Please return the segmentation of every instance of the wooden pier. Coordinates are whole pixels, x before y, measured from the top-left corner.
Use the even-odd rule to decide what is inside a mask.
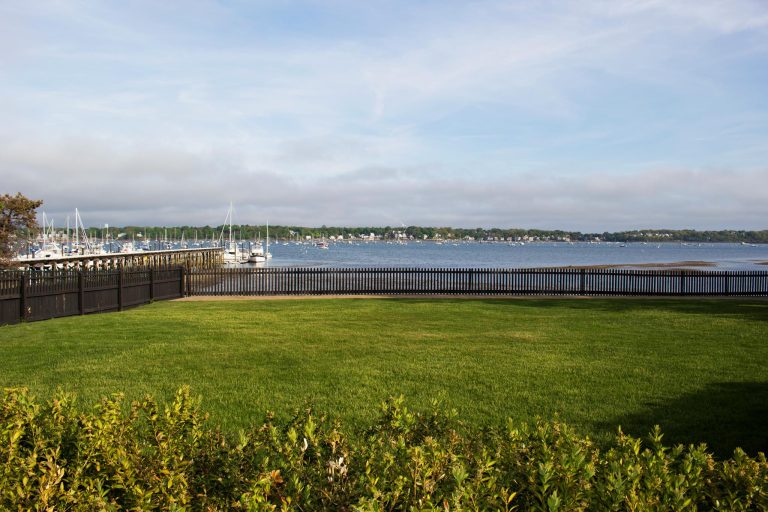
[[[85,270],[106,270],[128,268],[165,268],[182,266],[188,269],[211,269],[220,268],[223,263],[223,248],[195,248],[189,249],[151,251],[140,251],[125,253],[111,253],[84,255],[74,255],[46,258],[26,258],[14,260],[14,265],[21,270],[38,269]]]

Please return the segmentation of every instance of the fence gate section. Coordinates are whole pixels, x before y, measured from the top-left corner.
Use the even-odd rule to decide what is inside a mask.
[[[107,270],[89,271],[8,271],[0,273],[0,324],[8,324],[90,313],[121,310],[125,308],[148,303],[154,300],[162,300],[182,297],[184,293],[185,271],[181,266],[176,268]]]

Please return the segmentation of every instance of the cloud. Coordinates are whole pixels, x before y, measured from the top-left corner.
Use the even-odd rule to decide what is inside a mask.
[[[245,168],[236,155],[199,155],[155,148],[113,149],[81,140],[50,147],[0,147],[0,167],[13,170],[3,177],[30,197],[45,199],[44,210],[61,227],[77,206],[87,223],[94,225],[153,224],[198,225],[222,223],[230,199],[236,204],[236,222],[311,225],[394,225],[405,224],[500,227],[542,227],[596,231],[643,227],[712,228],[741,227],[764,230],[768,211],[768,171],[651,169],[617,176],[600,171],[576,175],[530,174],[509,175],[503,180],[476,180],[469,176],[435,180],[440,170],[379,167],[362,168],[335,176],[297,179],[264,169]]]
[[[597,230],[649,225],[760,227],[765,213],[765,162],[768,155],[768,110],[763,91],[768,65],[768,6],[759,0],[523,2],[249,3],[192,2],[176,17],[161,3],[104,4],[78,1],[0,5],[0,118],[0,174],[3,188],[42,198],[58,217],[77,206],[96,223],[217,223],[233,199],[245,221],[302,224],[430,224],[567,227]]]

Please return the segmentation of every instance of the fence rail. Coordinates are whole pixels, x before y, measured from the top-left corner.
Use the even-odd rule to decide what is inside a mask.
[[[183,296],[184,268],[178,267],[158,269],[135,269],[86,271],[48,271],[42,272],[8,271],[0,273],[0,325],[82,314],[109,311],[116,311],[157,300],[176,298]]]
[[[594,269],[561,268],[507,269],[448,268],[251,268],[246,269],[222,269],[193,271],[187,276],[186,295],[242,295],[407,294],[535,295],[565,295],[730,296],[768,296],[768,271],[715,271]]]

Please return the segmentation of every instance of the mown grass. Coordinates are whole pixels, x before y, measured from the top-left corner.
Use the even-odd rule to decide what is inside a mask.
[[[196,302],[165,302],[121,312],[0,327],[0,387],[24,386],[46,398],[58,388],[77,393],[81,403],[92,404],[99,396],[123,390],[130,399],[149,393],[168,401],[179,386],[190,384],[215,423],[233,431],[262,419],[268,409],[285,418],[308,401],[353,425],[361,425],[375,417],[380,403],[390,395],[406,395],[410,407],[419,408],[438,398],[447,407],[455,407],[464,421],[477,426],[500,424],[508,417],[519,421],[557,417],[600,441],[620,424],[626,433],[643,436],[657,423],[663,427],[666,442],[707,442],[718,454],[727,455],[737,445],[751,452],[768,450],[768,301],[748,300],[569,299],[565,300],[342,299],[316,300]]]

